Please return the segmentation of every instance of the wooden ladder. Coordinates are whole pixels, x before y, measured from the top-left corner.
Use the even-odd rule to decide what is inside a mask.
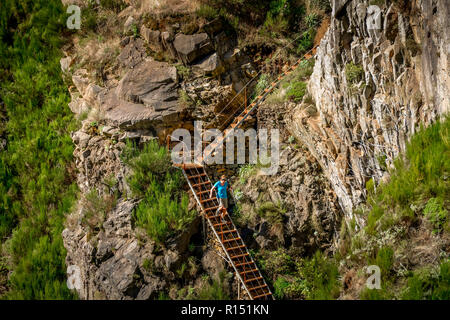
[[[210,191],[213,185],[206,172],[204,166],[196,164],[175,165],[181,168],[185,177],[201,211],[226,255],[244,289],[252,300],[273,300],[272,292],[263,277],[256,264],[252,258],[236,227],[227,212],[222,220],[222,212],[218,212],[219,204],[218,199],[214,196],[210,199]]]

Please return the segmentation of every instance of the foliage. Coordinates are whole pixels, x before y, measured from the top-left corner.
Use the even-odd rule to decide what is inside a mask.
[[[2,242],[9,237],[2,248],[9,257],[11,262],[8,266],[12,272],[8,282],[9,290],[3,298],[22,299],[69,299],[75,297],[66,286],[65,252],[61,236],[65,214],[70,211],[77,189],[67,169],[72,161],[73,145],[69,133],[75,129],[75,122],[68,106],[70,98],[61,76],[60,64],[62,40],[68,33],[65,24],[67,18],[60,0],[24,0],[20,1],[4,0],[0,12],[0,101],[3,101],[7,114],[6,130],[8,143],[6,149],[0,153],[0,234]]]
[[[200,289],[194,299],[203,300],[229,300],[230,298],[225,287],[225,283],[226,273],[227,272],[223,271],[219,273],[219,279],[210,281]]]
[[[256,169],[255,165],[249,164],[245,165],[244,165],[239,168],[239,180],[241,184],[244,184],[250,176],[251,176],[256,173]]]
[[[450,259],[441,263],[438,271],[428,268],[417,270],[409,277],[407,285],[402,295],[402,299],[413,300],[421,300],[425,299],[434,300],[450,300]]]
[[[427,219],[432,223],[436,231],[441,230],[443,225],[447,222],[448,218],[448,211],[444,207],[444,200],[441,198],[430,198],[427,204],[424,209],[424,214]]]
[[[258,215],[268,220],[270,224],[274,225],[275,224],[279,224],[283,222],[283,217],[286,211],[282,207],[282,206],[278,204],[274,204],[273,202],[264,202],[258,207],[257,211]]]
[[[298,267],[298,271],[300,278],[304,279],[305,283],[304,282],[305,288],[304,293],[307,299],[322,300],[336,299],[339,295],[340,288],[339,273],[337,265],[333,259],[329,259],[319,251],[317,251],[312,258],[302,260]]]
[[[212,20],[218,17],[219,13],[216,9],[208,5],[204,4],[203,4],[197,9],[196,13],[198,16],[204,18],[208,20]]]
[[[346,77],[347,81],[351,84],[355,84],[363,80],[364,71],[362,66],[360,65],[355,64],[352,62],[346,65],[345,72]]]
[[[183,180],[179,171],[171,167],[170,155],[166,148],[160,146],[156,141],[152,141],[139,150],[128,142],[123,159],[132,168],[132,173],[127,180],[134,195],[138,196],[143,198],[136,211],[135,216],[137,225],[145,229],[150,237],[159,243],[163,243],[166,239],[182,229],[195,218],[195,212],[188,210],[189,200],[187,194],[182,192],[182,186]]]
[[[298,81],[300,82],[296,82],[292,83],[288,91],[287,92],[286,97],[290,100],[294,101],[295,102],[301,102],[301,101],[306,93],[307,89],[307,84],[306,82]]]
[[[314,38],[316,34],[316,29],[313,27],[309,27],[307,30],[302,33],[299,42],[297,50],[297,54],[302,55],[309,51],[309,50],[313,48],[314,44]]]
[[[379,225],[378,220],[394,208],[403,216],[413,218],[415,214],[412,204],[418,205],[424,203],[424,199],[429,199],[424,209],[424,215],[439,229],[448,218],[448,199],[449,181],[441,178],[450,172],[450,156],[449,141],[450,121],[447,116],[444,120],[438,122],[427,128],[421,128],[411,139],[407,147],[405,158],[398,158],[395,162],[395,167],[392,171],[390,181],[379,186],[376,193],[367,200],[372,206],[368,219],[368,232],[372,234]]]
[[[106,194],[102,196],[98,194],[97,190],[93,189],[85,196],[83,203],[84,215],[81,222],[88,227],[90,230],[95,232],[98,231],[105,220],[107,213],[115,207],[117,198],[115,194]]]

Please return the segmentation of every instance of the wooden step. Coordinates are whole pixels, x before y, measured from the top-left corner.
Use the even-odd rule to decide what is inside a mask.
[[[249,253],[245,253],[240,255],[234,256],[232,256],[231,259],[233,259],[240,258],[245,256],[249,256]]]
[[[238,238],[228,239],[225,240],[221,242],[224,244],[232,241],[239,241],[243,240],[239,237]]]
[[[260,275],[259,277],[248,279],[244,281],[246,283],[259,280],[263,279],[262,275],[261,277]]]
[[[227,230],[219,232],[217,233],[220,235],[228,233],[237,232],[237,230],[235,229],[231,229],[233,230]]]
[[[201,173],[203,174],[192,176],[188,176],[188,179],[193,179],[200,178],[207,175],[205,174],[207,173]]]
[[[193,185],[194,188],[200,186],[212,183],[209,181],[205,181],[207,182],[204,182]]]
[[[214,224],[213,227],[220,227],[225,225],[229,225],[233,223],[231,221],[229,222]]]
[[[255,264],[255,262],[253,261],[249,261],[247,262],[236,264],[235,265],[236,268],[247,265],[251,264]]]
[[[248,273],[254,272],[258,272],[258,269],[254,269],[250,270],[247,270],[239,273],[242,275]]]
[[[212,198],[206,199],[205,200],[201,200],[200,203],[203,203],[201,204],[208,202],[209,201],[213,201],[218,199],[215,197]]]
[[[254,287],[250,287],[249,290],[250,291],[252,291],[266,287],[267,287],[267,284],[265,284],[258,286]]]
[[[216,210],[220,207],[218,206],[214,206],[216,207],[205,208],[204,211],[207,211]],[[209,217],[208,218],[209,220]]]
[[[232,251],[237,249],[241,249],[247,247],[245,245],[241,245],[239,246],[225,249],[228,251]]]
[[[271,295],[271,293],[269,292],[267,293],[266,293],[253,297],[253,299],[255,299],[262,298],[262,297]]]
[[[196,193],[197,195],[201,195],[206,193],[210,193],[210,190],[204,190],[206,191],[201,191]]]
[[[211,220],[214,219],[220,218],[223,216],[219,214],[220,215],[206,216],[206,217]]]

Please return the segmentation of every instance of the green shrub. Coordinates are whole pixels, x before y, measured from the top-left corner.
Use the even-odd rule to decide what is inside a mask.
[[[7,148],[0,153],[0,235],[2,239],[2,254],[8,257],[8,267],[12,273],[7,284],[8,290],[2,298],[13,299],[71,299],[76,297],[67,287],[65,259],[66,253],[61,237],[65,215],[69,212],[76,198],[77,189],[73,175],[68,172],[73,155],[73,144],[69,133],[76,130],[76,123],[68,106],[70,97],[62,78],[59,61],[62,55],[61,48],[69,32],[65,25],[67,16],[60,0],[25,0],[21,1],[3,0],[0,12],[0,96],[7,114],[6,132],[8,141]]]
[[[427,219],[432,223],[435,229],[435,231],[437,231],[441,230],[443,225],[445,225],[446,222],[448,218],[448,212],[444,207],[444,202],[442,198],[431,198],[427,203],[426,207],[424,209],[424,214]]]
[[[116,13],[118,13],[125,9],[127,6],[127,5],[124,1],[120,0],[100,0],[100,5],[105,8],[113,11]]]
[[[272,202],[264,202],[258,207],[257,211],[258,215],[259,215],[267,220],[271,225],[280,224],[283,222],[283,217],[286,211],[280,206],[282,205],[277,205]]]
[[[277,299],[282,299],[285,297],[286,293],[285,291],[286,291],[290,284],[284,277],[281,276],[277,278],[277,279],[274,283],[274,294]]]
[[[421,300],[425,299],[432,300],[450,300],[450,261],[448,260],[441,263],[438,272],[431,268],[424,268],[414,271],[409,278],[405,289],[402,295],[402,299],[411,300]]]
[[[363,80],[364,73],[364,69],[361,65],[357,65],[352,62],[346,65],[345,72],[347,81],[351,84],[355,84]]]
[[[125,149],[122,158],[127,165],[132,169],[133,173],[132,175],[128,177],[127,181],[133,194],[137,196],[142,196],[146,194],[149,187],[156,182],[160,183],[164,181],[167,173],[171,167],[171,158],[165,147],[161,146],[155,141],[151,141],[145,145],[142,150],[138,150],[131,142],[127,142],[126,151]],[[179,179],[179,175],[174,174],[174,179]]]
[[[202,287],[194,298],[200,300],[229,300],[230,298],[225,287],[226,271],[219,272],[219,279],[217,280],[208,281],[206,285]]]
[[[301,102],[303,98],[307,91],[307,83],[305,82],[295,82],[290,85],[290,86],[287,92],[286,97],[292,101],[297,102]]]
[[[302,34],[299,40],[299,44],[297,50],[297,54],[302,55],[309,51],[309,50],[313,48],[314,44],[314,38],[316,34],[316,30],[313,26],[304,31]]]
[[[149,236],[158,243],[162,243],[169,237],[184,229],[195,217],[195,212],[188,210],[189,199],[186,193],[182,192],[183,179],[181,173],[171,166],[170,154],[165,147],[161,147],[156,141],[152,141],[145,145],[142,150],[137,151],[135,146],[128,143],[123,159],[132,168],[132,173],[127,180],[134,195],[138,196],[143,198],[135,213],[136,225],[144,228]]]
[[[391,172],[390,180],[387,184],[381,185],[377,188],[377,193],[369,197],[368,202],[372,207],[368,217],[367,230],[373,234],[376,230],[376,222],[387,212],[393,215],[393,209],[406,217],[414,217],[414,212],[411,208],[411,204],[420,203],[424,204],[422,199],[431,199],[426,203],[424,215],[434,223],[436,228],[441,228],[448,216],[447,203],[442,199],[448,199],[449,181],[441,178],[450,172],[450,161],[449,136],[450,122],[448,116],[444,120],[439,121],[425,129],[421,128],[411,139],[407,146],[405,158],[398,158],[394,164],[395,168]]]
[[[196,13],[198,16],[204,18],[208,20],[212,20],[218,17],[219,16],[219,12],[215,9],[212,7],[208,5],[203,4],[197,9]]]
[[[339,295],[340,287],[339,275],[338,268],[334,260],[328,258],[319,251],[317,251],[312,258],[303,260],[298,267],[298,272],[301,279],[304,279],[304,283],[305,287],[304,292],[307,299],[324,300],[336,299]]]

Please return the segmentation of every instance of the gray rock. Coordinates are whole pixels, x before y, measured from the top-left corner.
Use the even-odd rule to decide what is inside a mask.
[[[162,50],[163,49],[162,45],[161,36],[161,32],[158,30],[154,30],[148,29],[144,24],[141,28],[140,32],[142,36],[148,44],[151,49],[156,52],[158,52]]]
[[[156,111],[164,110],[177,105],[178,96],[177,87],[177,73],[176,68],[169,65],[167,63],[154,61],[145,61],[136,68],[130,71],[123,77],[118,86],[116,91],[119,97],[125,100],[136,103],[143,104],[148,107],[152,107]]]
[[[209,74],[218,75],[224,71],[224,69],[221,61],[217,53],[213,53],[194,64],[193,65],[194,70],[199,70],[206,74]]]
[[[212,52],[214,48],[207,34],[203,33],[191,35],[186,35],[181,33],[176,35],[174,42],[174,47],[178,54],[180,58],[185,64],[189,64],[202,57]]]

